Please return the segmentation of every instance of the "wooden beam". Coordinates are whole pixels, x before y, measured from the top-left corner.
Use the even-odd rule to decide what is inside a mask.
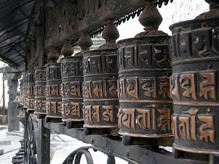
[[[74,22],[77,22],[72,26],[67,27],[67,28],[55,35],[54,35],[45,41],[45,48],[47,49],[52,46],[58,46],[64,43],[64,40],[69,39],[75,40],[76,41],[84,31],[89,32],[89,33],[95,30],[100,27],[104,26],[109,18],[113,18],[115,20],[119,19],[124,16],[142,7],[144,7],[148,0],[119,0],[115,1],[112,1],[109,3],[104,7],[100,8],[93,13],[80,20]],[[75,18],[75,15],[71,16]]]

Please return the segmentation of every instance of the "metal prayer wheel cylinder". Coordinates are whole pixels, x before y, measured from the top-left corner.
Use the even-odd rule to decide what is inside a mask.
[[[169,77],[171,74],[171,70],[170,59],[168,49],[168,44],[169,36],[149,36],[145,37],[126,39],[118,42],[118,63],[119,73],[118,88],[119,104],[120,106],[118,115],[119,119],[119,134],[124,136],[137,137],[157,138],[164,137],[168,137],[172,136],[171,129],[171,115],[173,112],[169,88]]]
[[[21,78],[20,81],[20,88],[19,86],[20,90],[20,94],[19,98],[20,104],[24,105],[23,104],[23,98],[24,94],[23,91],[24,93],[23,84],[23,78]]]
[[[27,103],[27,110],[30,111],[34,111],[34,107],[35,105],[34,100],[35,102],[34,97],[35,99],[34,94],[35,78],[35,76],[33,72],[27,72],[27,83],[28,81],[27,85],[27,89],[28,87],[27,92],[27,100],[28,98]]]
[[[218,18],[216,19],[195,20],[182,22],[172,25],[170,28],[173,34],[171,38],[171,53],[173,73],[171,77],[171,91],[174,107],[174,113],[172,116],[172,129],[174,136],[174,143],[173,145],[176,149],[189,152],[210,154],[219,153],[219,131],[215,130],[219,128],[219,112],[218,108],[219,104],[219,45],[219,23]]]
[[[106,50],[99,50],[87,51],[83,52],[83,62],[84,84],[83,88],[84,108],[84,127],[89,128],[118,128],[118,120],[117,116],[118,110],[117,82],[118,77],[117,60],[117,50],[113,49],[108,49]]]
[[[67,122],[70,121],[76,122],[79,121],[83,121],[83,110],[82,112],[83,104],[82,90],[83,78],[82,60],[82,56],[69,56],[71,57],[66,57],[62,58],[61,63],[62,83],[61,87],[63,107],[62,120]]]
[[[46,67],[38,67],[36,68],[35,69],[35,110],[34,114],[40,115],[44,115],[48,114],[46,112]]]
[[[46,70],[46,104],[47,118],[56,118],[61,119],[62,117],[62,106],[61,87],[61,82],[62,82],[61,78],[61,74],[60,63],[52,63],[52,62],[48,64]]]
[[[27,93],[28,89],[27,85],[28,83],[27,74],[26,72],[23,76],[23,101],[22,99],[24,107],[28,108],[27,107],[28,103],[27,95],[29,94]]]

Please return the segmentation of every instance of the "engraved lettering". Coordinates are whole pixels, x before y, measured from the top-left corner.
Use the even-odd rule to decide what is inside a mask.
[[[159,95],[160,93],[161,97],[166,98],[171,98],[170,93],[170,87],[169,83],[170,83],[169,77],[160,77],[160,88]]]
[[[86,105],[88,106],[85,106],[84,113],[84,117],[85,117],[87,121],[92,122],[92,109],[90,105]]]
[[[75,81],[70,83],[71,85],[71,94],[72,96],[76,96],[81,97],[81,86],[79,81]]]
[[[178,131],[177,127],[178,129],[177,124],[177,120],[178,116],[174,115],[172,115],[172,124],[171,122],[172,128],[172,132],[174,136],[175,139],[176,137],[177,141],[179,139],[178,135]]]
[[[125,90],[125,79],[120,79],[119,82],[119,90],[118,97],[123,98],[124,98],[126,93]]]
[[[179,75],[177,74],[173,74],[171,77],[170,84],[171,82],[170,86],[171,84],[171,88],[170,89],[172,97],[176,97],[176,98],[180,99],[179,88],[178,83],[178,79]]]
[[[200,74],[203,79],[203,80],[200,84],[200,96],[203,97],[207,100],[211,99],[216,100],[216,81],[215,72],[200,72]]]
[[[97,106],[93,106],[93,110],[95,110],[94,114],[93,112],[93,117],[96,118],[97,122],[100,122],[100,106],[98,104]]]
[[[75,116],[81,117],[80,116],[80,104],[78,103],[72,103],[71,101],[71,106],[72,110],[71,114]]]
[[[66,116],[69,116],[70,112],[69,103],[65,103],[67,104],[64,104],[64,109]]]
[[[180,79],[180,81],[179,79],[182,88],[182,92],[183,96],[188,97],[186,98],[191,98],[195,100],[197,100],[196,94],[195,81],[195,75],[193,74],[181,74]]]
[[[215,133],[214,120],[213,116],[201,115],[198,116],[199,120],[203,123],[202,124],[199,128],[200,134],[200,140],[204,142],[208,142],[214,144],[215,144]]]
[[[110,106],[102,106],[102,109],[106,110],[103,112],[103,120],[107,122],[114,122],[113,112],[114,106],[112,105],[108,105]]]
[[[137,45],[137,47],[138,55],[140,60],[138,61],[143,61],[144,66],[146,64],[147,67],[152,67],[152,59],[151,55],[152,53],[152,49],[151,45],[148,45],[141,44]]]
[[[181,136],[185,141],[186,139],[190,140],[190,136],[189,123],[189,117],[179,117],[179,119],[181,123],[179,125],[179,131]]]
[[[152,78],[148,79],[140,79],[140,83],[143,90],[144,96],[149,97],[155,98],[157,97],[156,84],[156,78]]]
[[[84,90],[85,98],[91,98],[91,81],[86,81],[84,86]]]
[[[166,131],[171,129],[170,125],[171,127],[170,121],[171,117],[170,110],[166,109],[159,110],[158,108],[159,113],[161,114],[158,118],[158,125],[157,125],[161,130]]]
[[[151,118],[150,111],[151,110],[147,110],[137,109],[138,114],[137,117],[137,124],[143,129],[151,129],[151,122],[150,124],[151,120],[150,116]]]
[[[135,129],[135,109],[123,109],[122,112],[123,110],[122,124],[128,128],[131,129],[129,128]]]
[[[133,79],[129,78],[128,80],[128,78],[126,79],[127,85],[127,89],[126,90],[128,95],[129,95],[137,99],[138,99],[139,96],[138,91],[138,79]]]

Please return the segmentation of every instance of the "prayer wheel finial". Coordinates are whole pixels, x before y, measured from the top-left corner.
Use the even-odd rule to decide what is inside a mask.
[[[61,54],[65,57],[70,56],[74,53],[74,51],[72,47],[68,41],[66,41],[63,46],[61,50]]]
[[[48,62],[55,63],[56,63],[59,57],[59,56],[54,47],[53,46],[50,50],[49,54],[48,55]]]
[[[219,17],[219,1],[217,0],[205,0],[210,6],[210,10],[204,13],[203,13],[196,17],[196,19],[203,19],[214,18]]]
[[[168,35],[162,31],[160,31],[158,30],[159,26],[160,25],[162,21],[162,17],[159,12],[155,5],[152,3],[147,3],[139,18],[139,22],[145,27],[144,29],[145,31],[138,34],[134,37],[141,37],[153,35],[157,35],[161,36]]]
[[[86,33],[83,33],[81,37],[79,38],[78,43],[79,47],[81,48],[81,52],[88,50],[89,50],[93,43],[90,36]]]
[[[100,49],[117,49],[116,41],[119,37],[119,33],[112,20],[109,20],[103,31],[102,36],[106,41],[107,42],[103,45],[98,48]]]

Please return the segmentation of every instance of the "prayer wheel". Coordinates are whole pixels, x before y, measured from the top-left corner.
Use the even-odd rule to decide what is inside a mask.
[[[219,103],[219,40],[219,11],[216,7],[219,3],[218,1],[207,0],[211,5],[211,11],[202,14],[193,20],[177,23],[171,26],[170,28],[172,32],[171,43],[171,53],[173,73],[171,77],[171,92],[173,100],[174,112],[172,116],[172,129],[174,136],[174,142],[173,147],[178,150],[195,153],[218,154],[219,152],[219,129],[219,109],[218,111]]]
[[[27,77],[27,73],[24,73],[23,78],[23,100],[22,101],[25,108],[27,108],[27,103],[28,105],[27,100],[27,93],[28,95],[27,91],[28,87],[27,86],[28,83],[27,80],[28,82]]]
[[[32,113],[33,112],[34,112],[35,101],[34,98],[34,91],[35,81],[35,77],[34,72],[30,71],[28,71],[27,74],[27,111]]]
[[[62,105],[61,86],[61,81],[62,83],[61,76],[61,70],[60,63],[57,63],[58,55],[54,48],[52,48],[48,56],[48,60],[51,61],[47,64],[46,73],[46,110],[47,114],[46,117],[46,121],[50,122],[61,122],[62,116]]]
[[[23,76],[20,80],[20,87],[19,88],[20,90],[19,103],[23,105],[23,98],[24,94],[23,91],[24,93],[23,84]]]
[[[118,110],[117,82],[118,77],[117,60],[117,47],[115,43],[116,40],[119,36],[118,32],[112,21],[109,21],[104,30],[102,35],[107,42],[97,50],[87,51],[83,51],[83,64],[84,84],[83,88],[84,108],[84,128],[118,128],[118,120],[117,116]],[[111,41],[109,44],[109,40]]]
[[[171,74],[171,69],[170,58],[168,48],[169,36],[161,31],[157,30],[162,20],[162,18],[157,9],[153,4],[147,4],[139,18],[141,24],[145,26],[146,31],[139,34],[134,38],[122,40],[117,43],[118,47],[118,58],[119,76],[118,85],[119,105],[120,107],[118,117],[119,115],[119,134],[129,137],[138,138],[136,137],[157,138],[172,137],[171,126],[171,115],[173,112],[172,105],[172,101],[170,96],[169,77]]]
[[[78,53],[73,56],[70,56],[73,54],[73,50],[71,46],[67,41],[62,48],[61,53],[65,57],[61,60],[62,82],[62,97],[63,107],[62,120],[67,123],[66,124],[67,128],[78,127],[82,127],[83,125],[83,96],[82,92],[83,78],[83,74],[82,63],[83,57],[81,53],[86,50],[89,50],[89,48],[92,44],[92,41],[88,34],[83,34],[81,38],[79,39],[78,43],[81,48],[81,52]]]
[[[35,70],[35,110],[34,114],[39,115],[44,115],[48,114],[46,112],[46,67],[36,67]]]

